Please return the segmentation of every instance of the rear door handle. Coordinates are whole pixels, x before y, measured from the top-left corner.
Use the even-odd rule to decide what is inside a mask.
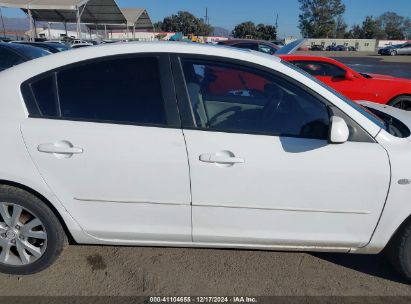
[[[210,163],[227,164],[236,164],[245,163],[245,160],[241,158],[233,156],[217,155],[218,154],[206,153],[205,154],[201,154],[199,158],[202,162]]]
[[[40,144],[38,147],[38,151],[43,153],[58,154],[68,155],[79,154],[83,153],[83,149],[81,148],[72,146],[70,143],[66,142],[58,142],[56,143],[52,143]]]

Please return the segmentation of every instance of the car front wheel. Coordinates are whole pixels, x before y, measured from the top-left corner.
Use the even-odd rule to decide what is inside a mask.
[[[394,236],[390,242],[385,250],[385,253],[391,263],[401,275],[409,281],[411,281],[411,222],[409,219],[399,230]]]
[[[34,195],[21,189],[4,185],[0,185],[0,272],[11,274],[24,275],[36,273],[46,268],[52,264],[60,254],[67,243],[67,238],[63,229],[59,221],[54,214],[46,204]]]
[[[402,95],[398,96],[388,103],[388,105],[404,110],[409,111],[411,111],[411,95]]]
[[[397,51],[393,50],[390,52],[391,57],[392,56],[396,56],[397,55]]]

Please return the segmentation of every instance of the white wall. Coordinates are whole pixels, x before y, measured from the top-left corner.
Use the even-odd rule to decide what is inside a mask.
[[[334,45],[341,45],[356,47],[358,51],[367,51],[372,52],[376,50],[376,47],[377,43],[376,39],[333,39],[323,38],[325,39],[318,38],[314,39],[310,38],[306,40],[305,44],[308,48],[315,44],[318,45],[323,45],[325,49],[327,46]]]

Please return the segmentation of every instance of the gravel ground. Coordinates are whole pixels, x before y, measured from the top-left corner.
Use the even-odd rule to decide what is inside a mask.
[[[332,254],[317,254],[235,250],[123,247],[97,246],[70,246],[52,267],[39,274],[20,277],[0,274],[0,295],[47,295],[56,296],[91,295],[127,296],[144,295],[201,295],[298,296],[411,296],[411,286],[407,285],[392,269],[390,265],[380,256]]]

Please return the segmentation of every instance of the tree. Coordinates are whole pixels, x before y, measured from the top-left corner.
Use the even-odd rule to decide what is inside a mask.
[[[277,36],[277,31],[275,26],[262,24],[258,24],[257,27],[252,21],[248,21],[239,24],[235,27],[232,33],[234,38],[247,38],[252,39],[271,40],[275,40]]]
[[[254,23],[250,21],[246,21],[248,22],[239,23],[241,24],[236,25],[232,33],[234,38],[256,38],[257,34],[257,29]]]
[[[301,13],[299,16],[299,26],[302,36],[308,38],[327,38],[335,36],[337,31],[337,24],[340,19],[340,24],[339,33],[343,27],[341,21],[343,21],[342,16],[345,11],[345,6],[341,0],[299,0]]]
[[[400,39],[398,40],[404,39],[403,27],[404,25],[405,18],[393,12],[387,12],[378,17],[377,19],[377,23],[380,28],[385,32],[385,38],[388,39]]]
[[[410,18],[406,18],[403,25],[403,33],[405,37],[405,39],[410,40],[411,40],[411,20]]]
[[[263,40],[268,40],[266,41],[272,40],[276,40],[277,36],[277,31],[275,26],[270,25],[258,24],[256,28],[257,34],[257,38]]]
[[[336,22],[335,33],[334,38],[344,38],[346,34],[346,31],[348,26],[345,22],[343,17],[341,16],[343,15],[339,15],[337,18]]]
[[[153,24],[154,31],[161,32],[159,31],[163,31],[163,23],[164,22],[160,21]]]
[[[358,25],[353,25],[351,29],[347,34],[346,32],[345,38],[356,39],[362,39],[364,35],[362,28]]]
[[[362,25],[363,38],[366,39],[380,39],[384,37],[384,33],[383,31],[378,24],[377,20],[375,19],[371,16],[367,16]]]
[[[210,34],[213,30],[211,26],[205,23],[203,19],[199,19],[189,12],[185,11],[179,11],[178,13],[164,18],[163,22],[157,24],[161,24],[161,30],[169,32],[181,32],[187,35],[191,34],[199,36],[206,36]]]

